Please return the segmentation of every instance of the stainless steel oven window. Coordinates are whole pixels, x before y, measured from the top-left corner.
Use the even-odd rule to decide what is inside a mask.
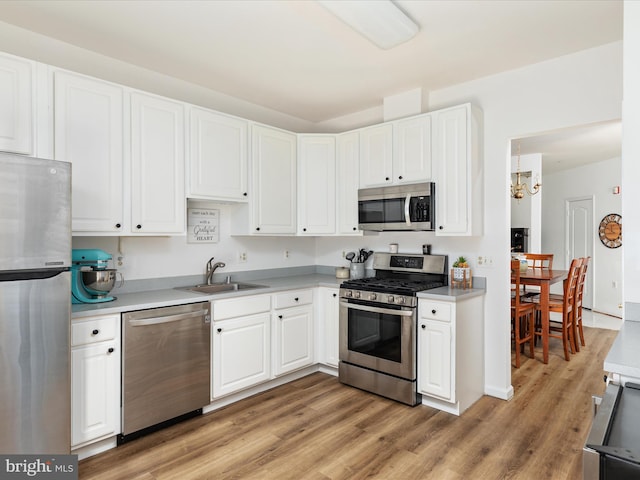
[[[348,322],[348,349],[352,351],[399,363],[402,361],[401,345],[402,341],[402,326],[396,313],[392,314],[358,310],[352,310]]]

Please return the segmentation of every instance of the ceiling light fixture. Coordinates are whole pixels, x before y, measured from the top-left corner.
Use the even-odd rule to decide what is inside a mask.
[[[419,26],[403,13],[395,4],[388,0],[316,0],[320,4],[348,25],[382,49],[389,49],[407,41],[415,36],[419,30]]]
[[[536,182],[533,187],[533,190],[530,189],[527,182],[523,183],[521,182],[521,178],[523,175],[526,177],[530,176],[530,174],[523,174],[520,170],[520,143],[518,143],[517,163],[516,180],[515,186],[512,180],[511,183],[511,196],[518,201],[524,197],[525,190],[529,195],[534,195],[540,191],[541,184],[538,177],[536,177]]]

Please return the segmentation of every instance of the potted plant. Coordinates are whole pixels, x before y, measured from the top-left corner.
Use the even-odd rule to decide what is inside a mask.
[[[459,256],[455,261],[452,266],[452,276],[453,280],[457,281],[461,281],[470,280],[471,276],[470,268],[466,259],[464,256]]]

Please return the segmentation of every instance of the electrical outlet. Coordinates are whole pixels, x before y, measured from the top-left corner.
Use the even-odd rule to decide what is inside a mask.
[[[287,259],[289,258],[290,254],[289,250],[284,250],[284,258]]]
[[[477,259],[477,265],[480,267],[489,267],[493,266],[493,260],[491,256],[478,256]]]
[[[116,260],[116,267],[122,269],[125,265],[125,259],[123,255],[119,255]]]
[[[245,252],[240,252],[238,255],[238,261],[239,263],[243,263],[247,262],[247,253]]]

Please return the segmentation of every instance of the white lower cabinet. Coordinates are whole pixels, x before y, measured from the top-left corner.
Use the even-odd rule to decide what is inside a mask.
[[[421,393],[435,396],[455,402],[455,393],[451,387],[452,376],[451,363],[452,348],[451,341],[452,336],[450,321],[446,322],[421,318],[419,328],[419,388]]]
[[[316,320],[318,326],[319,338],[317,343],[319,347],[318,361],[323,364],[337,368],[339,361],[339,288],[319,287],[318,292],[317,310],[318,314]]]
[[[212,340],[211,370],[212,400],[265,382],[273,378],[313,364],[314,360],[313,309],[313,292],[310,288],[303,290],[292,290],[271,295],[257,295],[218,300],[213,302]]]
[[[211,371],[212,400],[268,380],[271,375],[270,365],[271,359],[271,323],[270,296],[266,295],[253,296],[214,301],[213,306]]]
[[[423,396],[423,403],[457,415],[464,411],[484,394],[484,327],[483,310],[484,296],[479,295],[456,301],[440,301],[420,298],[418,308],[418,390]]]
[[[71,327],[72,334],[71,345],[71,386],[72,392],[71,401],[72,421],[71,438],[72,448],[117,435],[120,431],[120,372],[121,366],[120,315],[104,315],[73,321]]]
[[[273,321],[272,325],[273,345],[273,372],[276,377],[310,365],[314,364],[313,305],[313,290],[293,290],[273,295]]]

